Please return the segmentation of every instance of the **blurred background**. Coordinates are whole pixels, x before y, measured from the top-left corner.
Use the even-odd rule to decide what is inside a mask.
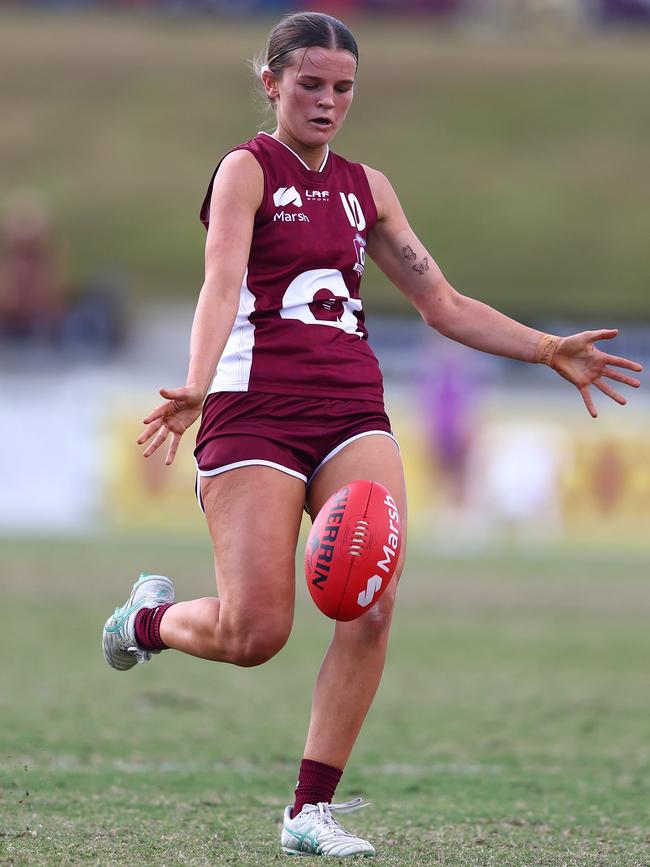
[[[218,0],[46,0],[4,3],[0,12],[0,97],[4,119],[0,129],[0,421],[5,441],[0,457],[0,533],[6,536],[127,530],[202,532],[202,520],[193,503],[191,436],[173,469],[141,460],[134,442],[142,416],[156,403],[158,387],[184,381],[193,306],[201,283],[204,234],[196,215],[214,165],[230,147],[273,125],[257,92],[250,65],[279,13],[299,7],[292,3]],[[361,60],[355,106],[334,147],[349,158],[376,166],[390,177],[416,230],[456,287],[536,327],[561,334],[596,326],[622,328],[611,351],[648,363],[650,352],[650,161],[650,4],[645,0],[345,0],[299,5],[344,16],[360,42]],[[577,394],[549,371],[469,352],[427,330],[397,291],[374,268],[367,270],[364,288],[371,338],[386,377],[389,408],[407,466],[413,525],[422,544],[460,554],[495,545],[647,545],[650,513],[650,408],[647,390],[633,393],[625,410],[601,398],[599,421],[590,420]]]

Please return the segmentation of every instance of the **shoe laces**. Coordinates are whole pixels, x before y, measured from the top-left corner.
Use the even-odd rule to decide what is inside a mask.
[[[328,826],[347,836],[353,837],[355,836],[343,828],[332,813],[346,813],[353,812],[364,807],[369,806],[369,802],[366,802],[360,797],[350,801],[338,804],[324,802],[320,802],[316,805],[319,812],[319,819],[324,825]]]

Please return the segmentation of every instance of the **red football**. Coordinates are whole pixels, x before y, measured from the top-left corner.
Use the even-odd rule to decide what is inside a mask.
[[[341,621],[353,620],[363,614],[380,599],[393,577],[400,553],[402,533],[397,505],[385,487],[375,481],[359,480],[345,485],[327,500],[314,521],[305,549],[305,571],[308,588],[317,607],[330,618]]]

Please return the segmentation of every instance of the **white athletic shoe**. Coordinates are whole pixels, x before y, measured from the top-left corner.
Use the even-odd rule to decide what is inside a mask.
[[[137,645],[135,638],[135,620],[137,612],[144,608],[155,608],[163,604],[175,602],[174,588],[170,579],[164,576],[143,573],[134,585],[130,596],[125,604],[116,610],[104,626],[102,643],[104,657],[110,666],[119,671],[128,670],[137,664],[149,661],[152,653],[161,652],[144,650]]]
[[[289,855],[316,855],[346,857],[358,855],[371,856],[375,855],[375,848],[367,841],[355,836],[341,827],[333,814],[351,812],[368,805],[361,797],[341,804],[326,803],[305,804],[297,816],[290,818],[292,806],[285,808],[281,838],[281,844],[284,852]]]

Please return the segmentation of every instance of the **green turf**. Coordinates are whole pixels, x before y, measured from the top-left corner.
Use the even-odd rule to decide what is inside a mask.
[[[524,318],[570,314],[580,318],[647,319],[650,227],[648,142],[650,138],[650,54],[647,34],[631,38],[567,34],[483,40],[437,31],[429,24],[360,20],[353,25],[362,49],[356,101],[335,149],[386,172],[398,190],[412,223],[457,288]],[[0,10],[0,99],[5,120],[0,126],[0,163],[3,168],[3,193],[26,187],[42,189],[53,205],[72,274],[79,276],[107,267],[125,271],[131,300],[196,295],[202,276],[203,233],[196,215],[215,161],[229,148],[254,134],[264,121],[246,61],[263,48],[267,23],[126,16],[18,14]],[[374,268],[369,268],[364,289],[371,310],[407,305]]]
[[[516,555],[452,561],[416,549],[405,574],[390,657],[382,687],[339,790],[341,799],[363,793],[373,805],[346,824],[373,839],[378,849],[377,865],[603,865],[650,865],[648,806],[650,799],[650,717],[647,558],[640,556]],[[301,587],[295,631],[286,649],[263,668],[244,670],[199,661],[173,653],[125,675],[106,668],[99,646],[100,624],[125,594],[137,569],[164,570],[176,577],[180,596],[211,592],[210,553],[206,541],[120,538],[89,541],[3,542],[0,651],[0,864],[213,864],[266,865],[284,861],[277,844],[279,818],[294,782],[308,713],[309,692],[330,630]]]

